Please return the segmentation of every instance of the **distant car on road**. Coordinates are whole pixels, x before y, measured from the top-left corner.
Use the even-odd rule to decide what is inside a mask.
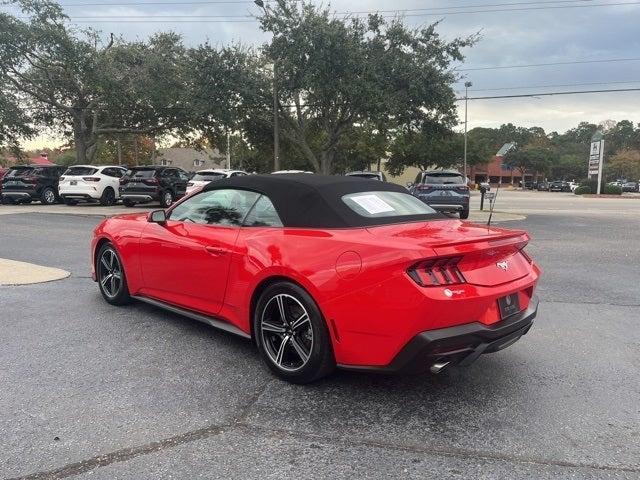
[[[467,219],[469,215],[470,192],[467,184],[464,175],[457,171],[451,170],[434,170],[420,172],[416,178],[414,183],[409,186],[410,193],[418,198],[435,210],[446,212],[455,212],[459,213],[461,219]]]
[[[242,170],[222,169],[204,169],[196,172],[191,178],[187,184],[186,194],[190,194],[197,189],[201,188],[210,182],[232,177],[248,175],[248,173]]]
[[[549,183],[546,181],[539,181],[537,184],[536,189],[539,191],[548,191],[549,189]]]
[[[549,191],[562,192],[568,192],[570,191],[570,187],[568,182],[561,180],[556,180],[549,183],[548,188]]]
[[[67,205],[76,205],[79,201],[90,202],[99,202],[104,206],[110,206],[115,204],[119,198],[119,184],[120,180],[126,173],[127,169],[120,166],[104,166],[76,165],[68,168],[59,179],[59,195]]]
[[[633,182],[625,182],[621,187],[622,191],[625,192],[638,192],[639,190],[639,182],[635,182],[631,181]]]
[[[39,201],[43,204],[53,204],[59,202],[58,189],[59,178],[66,167],[55,165],[40,165],[34,164],[11,167],[2,180],[2,201],[8,203],[30,203],[33,201]]]
[[[185,195],[189,178],[187,173],[180,168],[163,166],[141,166],[131,168],[120,180],[120,194],[124,205],[132,208],[135,204],[159,201],[162,207],[166,208],[172,205],[174,201]]]
[[[357,177],[375,180],[383,181],[387,181],[386,177],[384,173],[380,171],[356,171],[352,172],[346,173],[346,176]]]

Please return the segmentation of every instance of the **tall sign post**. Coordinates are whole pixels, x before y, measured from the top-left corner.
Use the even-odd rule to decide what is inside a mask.
[[[604,137],[602,131],[597,131],[593,136],[591,140],[590,153],[588,167],[588,175],[591,179],[595,175],[597,175],[597,194],[600,195],[601,191],[603,165],[604,145]]]

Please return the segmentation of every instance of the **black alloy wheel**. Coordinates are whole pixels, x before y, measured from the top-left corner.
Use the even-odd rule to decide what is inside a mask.
[[[107,302],[117,306],[131,302],[131,298],[129,294],[124,269],[120,258],[112,244],[106,243],[100,250],[97,257],[96,268],[96,273],[100,291]]]

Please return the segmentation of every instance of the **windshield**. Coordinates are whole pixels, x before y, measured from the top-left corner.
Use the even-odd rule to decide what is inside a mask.
[[[212,181],[219,180],[226,177],[226,175],[222,173],[210,172],[198,172],[200,173],[196,173],[192,179],[194,181],[205,181],[207,182]]]
[[[98,170],[96,168],[88,167],[69,167],[63,175],[68,176],[84,176],[91,175],[95,174]]]
[[[449,173],[440,173],[432,172],[424,175],[423,183],[428,184],[465,184],[464,179],[461,174]]]
[[[398,192],[380,191],[347,194],[342,197],[342,201],[355,212],[363,217],[372,218],[381,218],[417,215],[427,215],[436,213],[436,211],[412,195]]]
[[[377,174],[373,173],[358,173],[356,174],[349,174],[349,176],[356,177],[371,179],[375,179],[375,180],[379,179],[379,176]]]

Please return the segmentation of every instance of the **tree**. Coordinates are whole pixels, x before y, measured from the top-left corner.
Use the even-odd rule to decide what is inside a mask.
[[[28,17],[27,21],[4,13],[0,13],[0,74],[11,95],[16,96],[31,111],[34,122],[72,136],[78,162],[85,163],[93,160],[100,135],[119,133],[149,134],[166,132],[180,127],[187,113],[181,96],[184,92],[182,71],[184,51],[176,34],[157,34],[147,42],[128,43],[112,35],[108,42],[103,44],[98,33],[90,30],[77,31],[65,25],[67,18],[60,6],[50,0],[12,0]]]
[[[30,119],[26,114],[24,110],[20,108],[17,98],[10,93],[4,88],[2,88],[2,95],[0,95],[0,151],[6,149],[15,154],[19,154],[19,143],[20,139],[31,138],[36,132],[30,124]],[[0,86],[3,84],[0,79]]]
[[[449,67],[452,61],[462,60],[461,48],[473,45],[475,38],[457,38],[447,43],[436,32],[436,25],[412,31],[396,19],[388,23],[380,15],[370,15],[366,21],[360,18],[338,18],[325,9],[292,0],[277,0],[260,18],[262,30],[273,33],[273,41],[264,47],[265,55],[275,64],[274,73],[278,88],[278,106],[283,135],[298,147],[308,162],[317,172],[330,173],[334,170],[334,160],[343,137],[357,125],[372,125],[379,132],[421,130],[426,123],[450,127],[456,123],[454,92],[451,87],[456,78]],[[266,97],[264,110],[269,111]]]
[[[636,181],[640,179],[640,150],[626,150],[622,150],[610,158],[605,164],[605,168],[606,176],[611,179],[624,178]]]

